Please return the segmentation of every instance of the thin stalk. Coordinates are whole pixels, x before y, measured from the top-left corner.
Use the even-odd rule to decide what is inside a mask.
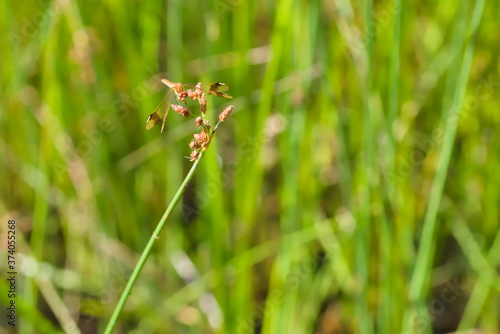
[[[159,238],[160,233],[165,225],[166,221],[180,200],[185,190],[187,185],[193,177],[196,170],[205,152],[201,151],[197,159],[194,163],[166,210],[153,233],[140,258],[118,302],[110,320],[104,332],[106,334],[110,334],[113,330],[128,298],[134,285],[138,278],[150,254],[155,243]],[[212,134],[215,132],[215,129]]]
[[[474,53],[476,38],[482,16],[485,0],[475,2],[468,36],[463,36],[468,40],[457,77],[456,84],[453,94],[452,106],[458,106],[457,110],[452,109],[443,111],[445,125],[443,141],[436,172],[429,195],[429,199],[421,233],[419,248],[409,287],[409,301],[413,307],[406,310],[403,320],[403,327],[401,333],[415,333],[414,324],[419,322],[423,319],[427,320],[427,318],[419,318],[420,312],[425,312],[424,299],[428,290],[437,241],[437,232],[439,225],[438,213],[442,198],[455,140],[458,122],[451,119],[455,112],[458,120],[462,108]],[[443,102],[444,107],[449,106]]]

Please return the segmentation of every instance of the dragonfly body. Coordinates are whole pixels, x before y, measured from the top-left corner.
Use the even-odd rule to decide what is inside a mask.
[[[194,87],[193,86],[179,83],[172,82],[166,79],[160,80],[170,89],[162,101],[148,118],[146,122],[146,129],[148,130],[152,128],[161,121],[162,123],[161,132],[163,132],[167,115],[170,108],[170,105],[174,97],[181,101],[185,101],[188,95],[184,88],[184,86]],[[196,89],[201,89],[202,92],[207,94],[214,95],[225,98],[231,99],[233,97],[223,92],[228,91],[228,86],[223,83],[214,83],[210,84],[202,84],[200,88],[196,85]]]

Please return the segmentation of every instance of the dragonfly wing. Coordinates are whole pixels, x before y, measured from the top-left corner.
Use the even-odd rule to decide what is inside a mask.
[[[206,91],[210,94],[225,98],[230,99],[234,98],[233,97],[225,93],[211,90],[208,90],[210,91]]]
[[[220,92],[224,92],[228,90],[229,88],[226,84],[222,83],[213,83],[212,85],[211,83],[208,89],[210,91]]]
[[[146,129],[148,130],[152,128],[162,120],[162,126],[161,133],[163,130],[166,118],[167,117],[171,102],[175,94],[174,90],[170,90],[165,96],[158,106],[157,106],[153,112],[148,118],[146,122]]]
[[[146,129],[149,130],[155,126],[155,125],[161,121],[161,117],[157,112],[153,112],[148,118],[146,122]]]
[[[205,91],[209,94],[214,95],[225,98],[232,99],[233,97],[223,92],[227,91],[229,88],[226,84],[222,83],[214,83],[210,84],[205,84],[202,86]]]
[[[220,92],[216,92],[210,91],[210,95],[211,94],[221,97],[229,99],[232,99],[233,97],[225,93]]]

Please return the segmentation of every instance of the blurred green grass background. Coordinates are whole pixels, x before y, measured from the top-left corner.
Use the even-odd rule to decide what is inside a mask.
[[[500,294],[499,173],[499,67],[498,2],[489,1],[428,1],[411,3],[400,1],[254,1],[232,0],[198,1],[51,1],[1,2],[0,148],[2,260],[5,256],[7,219],[17,220],[18,314],[16,330],[20,333],[101,333],[137,260],[160,217],[190,168],[188,143],[195,126],[171,112],[165,133],[145,130],[145,120],[166,92],[160,78],[186,83],[222,81],[229,85],[236,112],[219,128],[216,139],[157,244],[120,318],[116,333],[397,333],[500,332]],[[229,102],[209,96],[209,109],[215,117]],[[2,310],[8,301],[6,280],[0,282]],[[2,329],[14,332],[2,316]],[[6,272],[6,260],[1,261],[2,274]]]

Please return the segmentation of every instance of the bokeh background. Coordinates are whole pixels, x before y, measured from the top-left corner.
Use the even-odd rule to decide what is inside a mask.
[[[236,111],[221,127],[188,188],[166,226],[120,317],[115,333],[451,333],[500,333],[500,236],[498,229],[500,190],[499,89],[499,3],[494,1],[377,1],[321,0],[112,1],[1,1],[0,54],[1,59],[0,138],[2,276],[6,271],[6,225],[9,218],[17,221],[17,327],[8,326],[2,312],[2,331],[25,333],[101,333],[147,241],[191,165],[188,144],[195,129],[194,124],[171,112],[164,132],[144,129],[146,119],[168,90],[159,82],[162,77],[181,83],[226,82]],[[209,112],[214,118],[230,101],[209,96]],[[0,281],[2,311],[8,301],[6,279]]]

